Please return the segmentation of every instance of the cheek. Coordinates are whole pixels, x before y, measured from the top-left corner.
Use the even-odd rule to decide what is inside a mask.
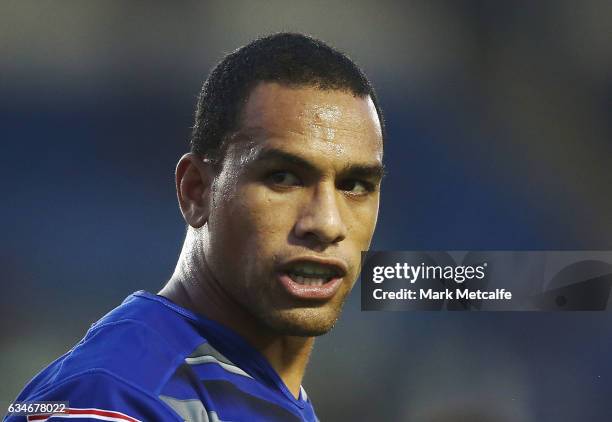
[[[378,206],[378,201],[374,204],[361,204],[351,207],[350,210],[348,221],[350,221],[349,230],[349,236],[355,247],[359,249],[359,253],[363,250],[367,249],[370,243],[377,222]]]
[[[248,248],[249,254],[259,256],[274,253],[278,248],[283,247],[293,224],[294,210],[286,202],[273,193],[261,187],[247,187],[234,198],[226,211],[228,219],[225,224],[231,227],[232,237],[236,240],[240,239],[242,243],[241,248]]]

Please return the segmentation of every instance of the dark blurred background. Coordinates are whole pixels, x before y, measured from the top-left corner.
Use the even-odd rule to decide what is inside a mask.
[[[185,232],[175,197],[172,172],[178,159],[186,150],[196,96],[208,71],[222,56],[257,36],[286,29],[312,34],[345,51],[364,68],[378,89],[389,125],[385,156],[389,172],[384,187],[374,249],[612,249],[612,1],[326,1],[292,2],[287,0],[188,2],[100,1],[7,1],[0,3],[0,183],[2,187],[0,266],[2,276],[0,364],[0,401],[9,402],[33,375],[80,339],[90,324],[136,289],[156,292],[172,273]],[[323,421],[363,420],[436,422],[459,421],[612,421],[612,317],[607,313],[472,313],[360,312],[358,292],[354,292],[335,331],[319,339],[304,383]]]

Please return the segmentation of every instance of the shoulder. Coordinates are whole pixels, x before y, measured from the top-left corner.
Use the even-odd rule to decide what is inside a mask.
[[[147,409],[151,406],[167,407],[158,397],[159,392],[184,360],[203,339],[188,318],[156,301],[153,295],[139,297],[136,293],[130,296],[120,305],[91,326],[85,337],[66,353],[44,369],[29,383],[18,397],[18,401],[49,400],[69,401],[72,408],[74,400],[77,407],[93,408],[108,406],[113,409],[116,403],[137,403]]]
[[[99,369],[113,374],[146,390],[155,391],[183,361],[188,354],[203,340],[189,320],[149,297],[131,295],[121,305],[110,312],[93,325],[82,340],[73,347],[63,358],[54,376],[58,380],[89,370]]]
[[[71,376],[37,391],[28,397],[19,398],[23,402],[46,402],[50,401],[67,403],[64,412],[50,418],[46,415],[12,416],[6,419],[7,422],[44,420],[48,421],[63,420],[67,418],[86,421],[100,420],[124,422],[175,420],[180,420],[174,412],[168,408],[165,403],[148,392],[108,371],[101,369],[95,369]]]

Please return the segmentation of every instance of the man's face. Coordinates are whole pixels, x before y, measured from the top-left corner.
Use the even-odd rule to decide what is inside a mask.
[[[344,301],[356,281],[360,268],[361,251],[368,249],[377,220],[383,149],[380,124],[370,97],[360,98],[343,91],[301,87],[292,88],[273,83],[260,83],[251,93],[244,107],[238,131],[228,143],[222,167],[214,180],[211,195],[211,209],[207,223],[208,241],[205,247],[206,259],[213,274],[223,289],[261,323],[276,332],[288,335],[320,335],[332,329]]]

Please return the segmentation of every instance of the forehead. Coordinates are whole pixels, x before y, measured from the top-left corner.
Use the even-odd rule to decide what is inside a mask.
[[[249,140],[248,144],[251,151],[258,146],[272,146],[310,155],[316,155],[350,161],[382,162],[382,140],[381,129],[376,110],[370,97],[358,97],[348,92],[336,90],[323,90],[312,87],[290,87],[274,83],[260,83],[252,91],[242,111],[238,134]]]

